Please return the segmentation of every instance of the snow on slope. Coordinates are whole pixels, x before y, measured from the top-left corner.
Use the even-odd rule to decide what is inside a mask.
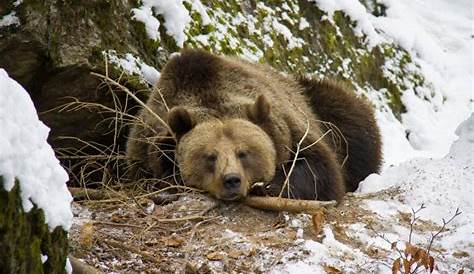
[[[471,101],[474,97],[474,81],[473,70],[474,66],[473,51],[474,42],[472,28],[474,21],[472,1],[468,0],[449,1],[445,0],[382,0],[378,2],[388,6],[385,17],[370,16],[370,20],[376,29],[382,33],[381,35],[399,44],[411,53],[413,60],[419,64],[426,80],[432,84],[432,90],[441,93],[430,102],[419,98],[424,96],[414,96],[430,93],[427,89],[407,90],[402,97],[402,101],[407,108],[407,113],[402,115],[402,123],[405,130],[402,134],[409,132],[409,140],[411,145],[415,150],[413,154],[407,153],[406,160],[410,159],[413,155],[431,157],[443,157],[449,150],[450,144],[457,138],[454,132],[458,124],[466,119],[473,110]],[[397,148],[392,146],[392,150],[389,142],[387,148],[389,152]],[[390,162],[390,154],[386,152],[386,159]]]
[[[427,207],[419,213],[420,220],[440,226],[443,219],[449,219],[458,207],[463,212],[450,225],[448,230],[435,242],[436,256],[436,270],[432,273],[455,273],[463,267],[466,273],[474,273],[474,180],[474,119],[473,110],[474,88],[473,30],[474,18],[472,1],[466,0],[455,1],[439,0],[379,0],[387,7],[386,16],[376,17],[368,13],[357,0],[337,1],[315,0],[318,5],[330,15],[336,10],[342,10],[358,23],[356,29],[367,35],[370,44],[386,41],[397,43],[406,49],[420,67],[425,78],[432,86],[432,90],[408,89],[401,98],[408,111],[403,114],[401,123],[390,113],[378,111],[377,118],[383,135],[385,166],[381,175],[371,175],[360,185],[359,192],[370,193],[390,188],[391,195],[367,199],[363,204],[366,209],[376,214],[380,228],[379,234],[383,234],[391,241],[408,241],[409,229],[399,223],[399,214],[409,214],[423,204]],[[335,240],[331,225],[326,225],[321,243],[310,240],[305,241],[304,246],[312,254],[300,262],[289,262],[283,267],[275,269],[274,273],[325,273],[324,265],[336,266],[345,273],[392,273],[391,264],[396,257],[387,257],[386,261],[375,260],[360,251]],[[350,224],[346,232],[350,238],[355,237],[365,245],[377,247],[380,252],[390,254],[391,246],[367,228],[367,223]],[[433,227],[424,231],[414,232],[413,243],[425,248],[432,232],[437,231]],[[431,101],[421,99],[423,94],[433,91],[437,93]],[[470,115],[470,119],[457,126]],[[344,254],[350,253],[349,259]]]
[[[411,84],[407,83],[407,88],[401,99],[408,111],[402,115],[402,123],[399,123],[391,113],[378,111],[377,116],[382,131],[384,143],[385,166],[401,163],[414,157],[442,157],[448,152],[450,144],[456,139],[454,131],[459,123],[468,117],[473,110],[471,101],[474,97],[473,50],[474,42],[472,28],[474,21],[472,1],[468,0],[451,1],[445,0],[382,0],[376,1],[387,7],[385,16],[377,17],[369,13],[358,0],[331,1],[325,0],[313,0],[322,9],[328,13],[330,21],[335,10],[341,10],[357,23],[355,29],[356,33],[367,35],[368,44],[373,45],[385,42],[397,43],[409,52],[414,62],[419,65],[426,81],[430,84],[431,88],[410,88]],[[385,65],[390,69],[390,64]]]
[[[462,123],[456,131],[460,138],[451,147],[449,154],[441,159],[415,159],[404,163],[399,166],[389,168],[380,175],[371,175],[361,184],[358,191],[363,192],[373,192],[392,187],[399,187],[403,192],[394,195],[392,201],[367,200],[366,204],[367,208],[388,220],[393,219],[398,211],[405,212],[411,208],[418,209],[422,203],[427,207],[417,215],[422,219],[442,225],[443,219],[449,219],[458,207],[462,214],[451,223],[451,229],[439,241],[441,247],[447,251],[462,250],[468,253],[470,257],[474,257],[474,184],[474,113],[470,118]],[[447,260],[454,264],[452,256],[447,254]],[[445,270],[450,272],[456,270],[445,267]],[[474,267],[474,262],[470,262],[470,267]]]
[[[32,101],[27,92],[14,80],[9,77],[5,70],[0,68],[0,174],[4,179],[3,188],[9,191],[14,187],[15,178],[19,180],[23,207],[24,211],[29,211],[35,204],[44,211],[46,221],[51,231],[57,226],[61,226],[68,231],[72,222],[72,213],[70,207],[72,197],[66,186],[68,176],[66,172],[60,165],[47,141],[49,130],[39,119]]]

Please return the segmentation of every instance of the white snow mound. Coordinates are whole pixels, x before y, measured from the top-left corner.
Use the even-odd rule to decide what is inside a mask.
[[[403,191],[394,198],[395,206],[402,210],[408,206],[417,209],[422,203],[427,207],[418,214],[422,219],[430,220],[441,225],[443,218],[448,219],[458,207],[462,213],[453,223],[454,228],[448,237],[444,239],[445,248],[460,248],[474,255],[474,249],[471,245],[474,240],[473,230],[474,216],[474,184],[474,129],[474,113],[470,118],[463,122],[456,131],[460,138],[452,145],[449,154],[441,159],[415,159],[387,169],[380,175],[373,174],[360,184],[358,191],[363,192],[373,192],[397,185]],[[367,203],[368,208],[382,215],[384,210],[377,204]],[[405,201],[404,204],[395,201]]]
[[[0,174],[4,178],[3,188],[8,191],[12,189],[17,178],[19,182],[23,207],[26,212],[32,209],[34,203],[45,212],[45,219],[51,231],[57,226],[61,226],[69,231],[73,217],[70,205],[72,197],[67,188],[68,175],[64,169],[60,166],[59,162],[47,141],[49,130],[39,119],[32,101],[28,94],[21,85],[9,77],[5,70],[0,68]]]

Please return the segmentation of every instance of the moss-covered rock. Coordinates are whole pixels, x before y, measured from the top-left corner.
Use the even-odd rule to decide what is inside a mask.
[[[61,227],[57,227],[51,232],[45,222],[43,211],[35,206],[28,213],[23,210],[18,181],[10,192],[3,189],[3,179],[0,175],[0,273],[66,273],[65,269],[68,250],[67,234]],[[42,263],[42,257],[47,260]]]

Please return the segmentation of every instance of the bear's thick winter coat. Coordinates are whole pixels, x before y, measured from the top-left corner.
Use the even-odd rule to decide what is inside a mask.
[[[141,121],[132,126],[126,150],[135,174],[147,174],[161,179],[175,172],[176,164],[185,183],[205,190],[220,199],[233,200],[246,196],[254,183],[263,181],[268,184],[265,190],[268,194],[299,199],[340,200],[346,191],[353,191],[358,187],[358,183],[371,173],[378,172],[381,162],[381,144],[379,132],[371,106],[339,83],[331,80],[318,81],[303,77],[284,76],[267,66],[256,64],[230,57],[222,57],[198,50],[184,50],[181,54],[170,59],[164,68],[156,88],[147,102],[147,107],[161,117],[161,121],[147,109],[142,109],[139,115]],[[287,173],[291,174],[288,181],[289,188],[283,187]]]

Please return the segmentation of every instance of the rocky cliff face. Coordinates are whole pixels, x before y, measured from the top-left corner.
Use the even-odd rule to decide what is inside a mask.
[[[183,47],[203,48],[216,53],[241,56],[256,62],[268,63],[282,72],[310,74],[316,77],[334,77],[344,80],[360,94],[369,97],[378,107],[392,112],[398,117],[405,109],[399,98],[403,90],[426,84],[409,54],[398,46],[388,43],[371,43],[369,36],[360,29],[363,22],[354,21],[343,11],[330,11],[317,1],[297,0],[267,1],[203,1],[195,0],[171,1],[166,5],[154,5],[128,0],[90,1],[4,1],[0,6],[0,18],[4,16],[0,28],[0,67],[4,68],[30,92],[42,120],[52,129],[50,141],[58,152],[81,148],[85,145],[77,139],[107,146],[112,144],[114,124],[105,122],[114,115],[101,112],[97,109],[63,107],[76,100],[97,103],[113,108],[118,102],[125,104],[125,94],[118,92],[115,100],[110,91],[90,72],[104,73],[107,55],[108,71],[112,78],[121,77],[123,83],[134,92],[149,88],[170,55]],[[366,8],[375,16],[383,15],[385,8],[374,1],[362,1]],[[133,112],[134,103],[129,101],[127,111]],[[119,133],[119,137],[124,136],[124,130]],[[144,91],[141,98],[148,96]]]

